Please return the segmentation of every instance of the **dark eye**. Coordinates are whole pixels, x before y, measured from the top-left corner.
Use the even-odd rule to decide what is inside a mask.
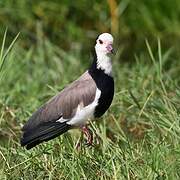
[[[103,44],[103,41],[101,40],[98,41],[100,42],[98,43]]]

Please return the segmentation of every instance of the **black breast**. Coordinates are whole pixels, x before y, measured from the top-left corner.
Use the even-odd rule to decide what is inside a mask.
[[[96,69],[95,71],[89,71],[89,73],[92,77],[94,80],[96,84],[98,89],[101,91],[101,95],[98,102],[98,105],[96,106],[94,115],[95,117],[99,117],[103,115],[109,107],[110,106],[113,99],[114,93],[114,82],[113,77],[110,76],[104,73],[104,71],[100,69]]]

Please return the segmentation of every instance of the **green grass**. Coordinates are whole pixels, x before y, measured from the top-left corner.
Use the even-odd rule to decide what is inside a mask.
[[[180,80],[179,76],[180,68],[180,51],[179,47],[180,35],[179,31],[180,27],[180,0],[153,0],[149,1],[139,0],[115,0],[114,10],[118,15],[112,15],[109,10],[113,7],[108,2],[92,1],[85,4],[83,0],[75,1],[47,1],[41,0],[37,2],[20,0],[16,2],[9,0],[1,0],[0,5],[0,23],[1,27],[0,34],[0,150],[0,179],[102,179],[174,179],[180,179]],[[116,93],[111,107],[103,117],[91,125],[100,138],[100,144],[90,148],[83,145],[80,151],[75,150],[75,145],[80,136],[80,131],[76,130],[72,131],[29,151],[20,146],[21,128],[35,110],[66,85],[81,75],[88,67],[90,63],[90,54],[89,49],[94,44],[94,40],[99,32],[110,31],[115,37],[116,45],[118,52],[113,60],[114,77],[116,82]],[[5,27],[9,28],[3,39]],[[15,36],[21,31],[20,37]]]
[[[10,35],[7,38],[8,41],[19,32],[21,32],[21,37],[18,42],[25,48],[29,47],[43,37],[50,39],[50,41],[67,51],[74,49],[80,49],[88,53],[89,46],[94,43],[94,37],[101,32],[112,32],[116,37],[116,41],[124,48],[123,55],[123,59],[131,61],[134,57],[134,53],[141,52],[144,47],[144,39],[148,37],[152,41],[150,46],[154,49],[156,45],[156,41],[152,42],[155,35],[162,39],[163,46],[169,48],[167,47],[171,46],[177,49],[174,52],[174,56],[179,57],[180,53],[179,46],[180,35],[179,31],[180,27],[180,0],[153,0],[149,1],[141,0],[112,0],[116,4],[112,7],[110,5],[109,0],[103,1],[92,0],[88,3],[83,0],[73,1],[50,1],[38,0],[35,4],[34,1],[19,0],[15,3],[11,0],[0,0],[0,24],[2,28],[0,30],[0,37],[2,37],[4,32],[3,29],[7,27]],[[116,16],[110,13],[111,7],[117,14]],[[116,31],[112,29],[117,29]]]
[[[23,49],[17,42],[6,58],[6,59],[1,58],[6,54],[8,44],[3,45],[0,64],[3,63],[3,67],[0,76],[0,106],[1,110],[0,119],[0,179],[91,179],[180,179],[180,114],[180,80],[179,76],[180,68],[180,60],[173,58],[174,48],[167,49],[163,48],[159,39],[156,42],[156,47],[152,49],[151,44],[148,40],[144,41],[145,50],[134,56],[134,63],[122,63],[122,52],[120,48],[113,60],[114,77],[116,82],[116,91],[114,99],[110,109],[102,118],[92,124],[94,130],[100,138],[100,144],[93,147],[86,147],[84,144],[79,152],[75,149],[75,145],[80,135],[79,130],[71,131],[53,140],[43,144],[29,151],[21,147],[19,143],[22,125],[26,122],[29,117],[38,107],[64,87],[68,83],[74,80],[85,71],[90,63],[89,55],[82,54],[82,50],[73,50],[67,53],[45,39],[40,39],[35,46],[32,45],[29,49]]]

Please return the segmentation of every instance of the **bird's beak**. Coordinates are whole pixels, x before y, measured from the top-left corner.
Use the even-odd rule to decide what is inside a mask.
[[[108,44],[107,47],[106,47],[109,53],[115,54],[115,50],[113,49],[112,44]]]
[[[116,55],[116,51],[113,49],[112,48],[111,53],[114,55]]]

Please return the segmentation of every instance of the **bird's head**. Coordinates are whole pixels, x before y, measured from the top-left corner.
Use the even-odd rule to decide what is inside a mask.
[[[96,40],[96,43],[95,48],[96,54],[101,54],[106,55],[114,53],[113,44],[113,38],[111,34],[107,33],[103,33],[101,34],[100,34]]]

